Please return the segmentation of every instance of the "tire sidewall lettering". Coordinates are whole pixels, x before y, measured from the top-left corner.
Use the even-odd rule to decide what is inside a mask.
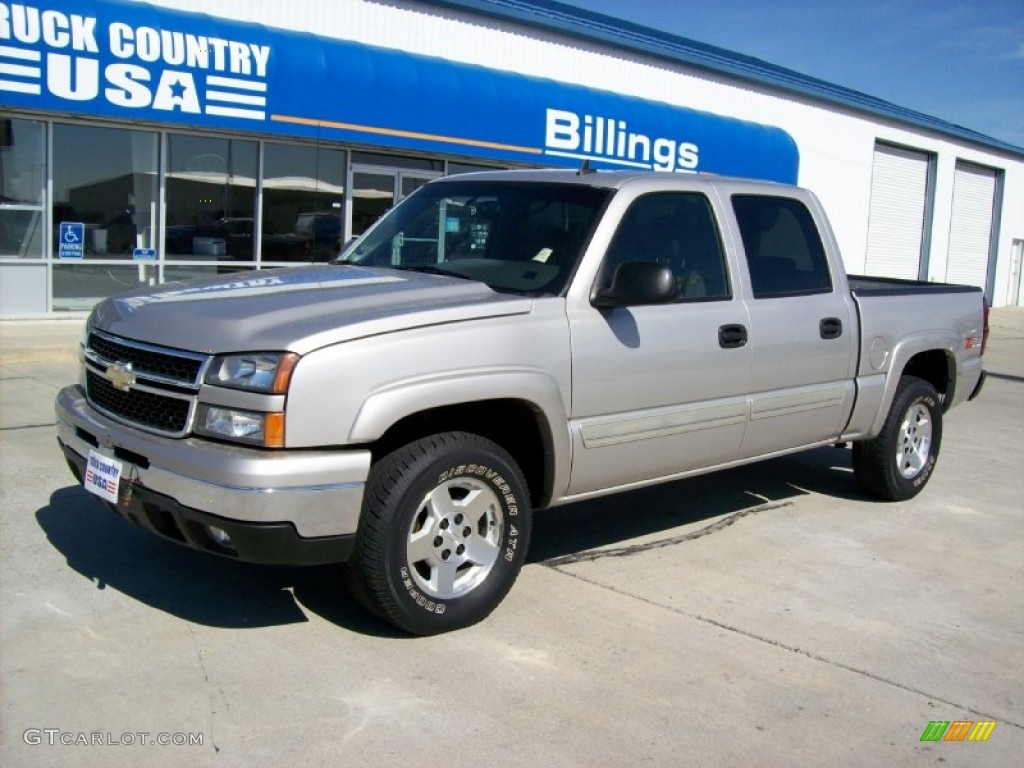
[[[919,489],[928,481],[935,465],[936,461],[936,456],[934,452],[930,452],[924,467],[912,478],[905,478],[900,475],[897,469],[897,481],[909,482],[912,487]],[[935,423],[935,415],[939,407],[937,401],[929,395],[920,395],[912,400],[908,405],[906,412],[907,414],[914,408],[919,405],[926,407],[929,412],[930,419]]]
[[[924,465],[917,474],[909,478],[902,475],[898,461],[891,462],[888,472],[892,474],[890,482],[894,487],[903,489],[899,496],[903,498],[911,498],[921,491],[930,479],[935,467],[941,443],[942,427],[940,402],[933,394],[922,392],[904,400],[901,419],[893,424],[893,439],[896,439],[896,429],[899,424],[907,419],[915,408],[922,407],[926,409],[933,426],[933,430],[929,454]]]
[[[935,464],[936,459],[932,456],[929,456],[926,465],[918,475],[913,479],[912,483],[915,488],[919,488],[925,484],[929,478]]]
[[[457,609],[461,603],[480,593],[486,592],[493,582],[502,581],[494,571],[511,568],[520,550],[521,531],[510,523],[510,519],[519,517],[519,503],[517,494],[503,474],[483,462],[456,464],[438,472],[424,474],[424,478],[434,478],[434,482],[413,482],[407,495],[409,499],[422,498],[424,494],[433,488],[460,478],[468,478],[485,481],[494,492],[500,504],[503,521],[502,539],[498,542],[499,554],[486,579],[465,595],[442,601],[425,594],[419,589],[412,576],[411,566],[407,561],[404,539],[408,532],[412,517],[419,510],[411,508],[402,516],[401,535],[395,543],[397,548],[395,561],[398,566],[398,581],[403,591],[398,598],[429,614],[442,615]]]
[[[429,598],[418,591],[415,584],[412,580],[408,567],[402,566],[400,569],[401,583],[405,588],[411,600],[419,607],[432,614],[443,615],[447,609],[447,604],[443,602],[430,600]]]
[[[852,464],[856,479],[861,489],[872,496],[889,501],[907,501],[923,490],[936,467],[942,444],[943,422],[942,399],[931,382],[913,374],[902,374],[880,430],[875,436],[854,443]],[[918,472],[913,477],[905,477],[902,472],[904,452],[907,448],[908,430],[914,429],[907,422],[917,417],[916,409],[927,411],[932,426],[927,456]]]

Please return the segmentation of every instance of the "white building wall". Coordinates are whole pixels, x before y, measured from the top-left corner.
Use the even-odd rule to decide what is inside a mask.
[[[799,184],[816,192],[829,214],[849,272],[863,272],[866,254],[872,161],[876,140],[901,145],[937,155],[928,278],[941,281],[945,278],[954,171],[957,159],[1004,170],[1003,193],[994,294],[996,307],[1006,303],[1013,238],[1024,239],[1024,159],[985,150],[957,140],[798,97],[692,70],[660,59],[630,54],[615,48],[554,33],[412,2],[376,2],[369,0],[187,0],[150,0],[153,4],[174,9],[207,13],[279,28],[344,39],[611,91],[780,127],[794,137],[800,152]],[[338,73],[339,87],[343,87],[344,73]]]

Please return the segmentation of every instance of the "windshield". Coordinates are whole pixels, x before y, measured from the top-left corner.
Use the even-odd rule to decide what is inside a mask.
[[[494,290],[535,295],[557,295],[565,288],[611,190],[575,184],[507,181],[466,181],[427,184],[379,220],[365,235],[346,249],[339,259],[344,263],[441,272],[484,282]]]

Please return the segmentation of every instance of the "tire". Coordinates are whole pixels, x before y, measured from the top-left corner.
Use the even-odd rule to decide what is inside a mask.
[[[939,452],[942,434],[942,409],[937,392],[931,384],[917,377],[903,376],[899,382],[890,410],[880,433],[874,439],[853,443],[853,469],[860,487],[868,493],[888,500],[899,501],[913,498],[923,489],[932,475]]]
[[[506,451],[491,441],[469,433],[451,432],[434,435],[408,444],[383,457],[370,469],[353,559],[347,566],[353,595],[371,611],[413,635],[431,635],[468,626],[486,618],[509,592],[524,562],[531,530],[531,514],[527,487],[518,465]]]

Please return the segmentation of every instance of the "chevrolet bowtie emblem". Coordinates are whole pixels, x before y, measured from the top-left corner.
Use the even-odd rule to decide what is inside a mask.
[[[108,367],[106,371],[105,376],[117,390],[128,391],[136,382],[136,378],[133,371],[132,363],[127,363],[115,362]]]

